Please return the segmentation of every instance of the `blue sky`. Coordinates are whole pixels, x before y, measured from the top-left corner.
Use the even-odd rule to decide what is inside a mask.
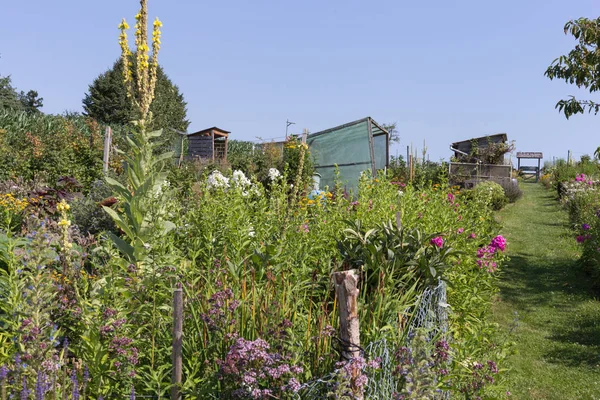
[[[232,132],[231,138],[251,140],[284,136],[286,118],[294,122],[292,133],[306,128],[314,132],[368,116],[381,123],[397,122],[402,142],[392,148],[391,154],[404,154],[409,144],[421,149],[425,140],[431,160],[450,157],[449,142],[505,131],[520,151],[543,151],[546,159],[565,157],[569,148],[577,156],[592,153],[600,143],[600,115],[579,115],[567,120],[553,108],[558,99],[569,96],[591,97],[566,83],[548,80],[542,74],[553,59],[568,52],[576,42],[561,31],[567,20],[580,17],[599,17],[600,3],[590,0],[568,2],[555,0],[459,1],[408,2],[397,0],[373,0],[235,1],[149,0],[149,14],[163,20],[163,48],[159,58],[168,75],[180,87],[188,104],[191,131],[215,125]],[[81,101],[92,79],[112,65],[119,55],[117,24],[125,16],[131,23],[140,3],[132,0],[106,0],[99,2],[76,0],[52,1],[31,0],[4,2],[0,30],[0,75],[11,75],[15,86],[21,90],[36,89],[44,99],[44,112],[81,111]]]

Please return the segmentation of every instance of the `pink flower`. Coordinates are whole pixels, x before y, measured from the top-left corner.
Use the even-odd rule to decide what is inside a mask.
[[[464,228],[459,228],[457,231],[458,234],[462,234],[464,232]]]
[[[476,238],[476,234],[475,233],[471,233],[469,236],[470,239],[474,239]]]
[[[444,241],[441,235],[430,240],[430,244],[435,246],[439,248],[441,248],[443,245]]]
[[[589,235],[578,235],[576,239],[578,243],[582,243],[592,238],[592,236],[588,234]]]
[[[490,244],[491,247],[504,251],[506,247],[506,242],[505,238],[501,235],[497,235],[494,239],[493,238]]]
[[[583,174],[578,174],[575,179],[578,182],[584,182],[586,181],[586,177],[585,174],[581,173]]]
[[[452,193],[448,193],[447,196],[447,198],[450,203],[454,203],[455,199],[455,197]]]

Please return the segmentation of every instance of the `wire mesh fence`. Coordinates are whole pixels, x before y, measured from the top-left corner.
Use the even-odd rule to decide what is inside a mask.
[[[381,367],[368,373],[369,380],[365,387],[364,400],[386,400],[393,399],[399,385],[399,378],[396,372],[395,350],[400,346],[411,347],[410,340],[418,330],[424,332],[429,340],[446,337],[448,330],[448,308],[445,282],[441,281],[436,286],[425,289],[420,296],[419,302],[414,311],[413,316],[407,328],[407,340],[403,343],[391,343],[385,339],[369,343],[363,349],[363,356],[369,360],[379,359]],[[328,399],[327,393],[332,391],[336,382],[336,370],[326,376],[311,381],[304,384],[299,398],[308,399]],[[437,399],[450,399],[450,392],[440,392]]]

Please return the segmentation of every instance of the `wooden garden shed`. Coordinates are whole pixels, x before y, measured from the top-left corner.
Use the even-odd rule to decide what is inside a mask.
[[[508,139],[506,133],[499,133],[491,135],[479,137],[452,143],[451,146],[451,150],[454,151],[454,155],[457,160],[461,160],[465,158],[465,157],[469,158],[469,156],[472,152],[474,144],[480,150],[487,148],[491,144],[507,143]]]
[[[214,160],[218,159],[223,160],[227,160],[228,138],[230,132],[216,127],[217,126],[191,133],[187,135],[188,141],[188,155],[193,158],[209,159]]]

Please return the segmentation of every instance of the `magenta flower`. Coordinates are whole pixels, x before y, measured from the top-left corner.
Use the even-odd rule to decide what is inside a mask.
[[[472,233],[469,235],[469,239],[474,239],[476,238],[476,234],[474,233]]]
[[[506,242],[505,238],[501,235],[499,235],[492,239],[491,244],[490,242],[491,247],[504,251],[506,247]]]
[[[464,232],[464,228],[459,228],[457,231],[458,234],[462,234]]]
[[[584,224],[583,223],[582,228],[584,231],[588,231],[590,229],[590,225],[588,224]]]
[[[586,239],[586,237],[582,235],[578,235],[576,238],[576,241],[579,243],[583,243]]]
[[[443,245],[444,241],[441,235],[430,240],[430,244],[435,246],[439,248],[441,248]]]
[[[452,193],[448,193],[447,196],[447,198],[450,203],[454,203],[455,201],[455,197]]]

